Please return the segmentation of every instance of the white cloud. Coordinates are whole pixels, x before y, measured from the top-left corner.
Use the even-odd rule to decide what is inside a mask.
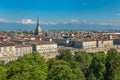
[[[79,20],[74,19],[69,21],[72,23],[79,23]]]
[[[61,24],[68,24],[70,22],[64,22]]]
[[[17,23],[24,24],[34,24],[38,23],[30,19],[22,19],[21,21],[17,21]],[[58,23],[54,22],[40,22],[40,24],[51,25],[56,25]]]
[[[41,24],[43,24],[50,25],[48,24],[52,25],[56,25],[58,23],[54,22],[41,22]]]
[[[35,24],[35,22],[33,20],[29,19],[22,19],[21,21],[17,21],[17,23],[26,24]]]
[[[120,25],[120,21],[118,22],[114,21],[116,22],[111,21],[105,22],[98,22],[85,20],[78,20],[75,19],[61,23],[64,24],[70,24],[68,23],[77,24],[81,24],[81,23],[89,25],[89,24],[92,25],[101,25],[103,26],[112,25],[110,26],[115,25]],[[119,13],[119,15],[120,15],[120,14]]]
[[[64,22],[62,23],[64,24],[75,23],[79,24],[81,22],[79,20],[73,19],[72,20]]]
[[[95,25],[104,25],[102,26],[107,25],[120,25],[120,21],[111,21],[97,22],[94,21],[82,20],[73,19],[68,21],[62,22],[59,24],[83,24],[81,23],[86,24],[87,24],[90,25],[88,24]],[[36,22],[31,19],[23,19],[19,21],[14,21],[10,20],[12,21],[5,19],[7,18],[0,18],[0,22],[4,22],[13,23],[17,23],[15,22],[22,24],[36,24]],[[51,25],[56,25],[60,23],[56,22],[40,22],[40,24]],[[120,14],[115,14],[119,16],[120,16]]]
[[[120,25],[119,23],[111,22],[98,22],[93,24],[94,26],[94,24],[98,25],[107,26],[111,26],[115,25],[116,26]]]
[[[51,22],[50,24],[54,25],[58,24],[56,22]]]
[[[5,18],[0,18],[0,22],[7,22],[9,21]]]
[[[120,14],[115,14],[118,16],[120,16]]]

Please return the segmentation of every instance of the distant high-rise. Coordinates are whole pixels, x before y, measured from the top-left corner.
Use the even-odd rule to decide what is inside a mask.
[[[35,31],[35,35],[42,35],[42,30],[39,23],[39,16],[37,20],[37,25]]]

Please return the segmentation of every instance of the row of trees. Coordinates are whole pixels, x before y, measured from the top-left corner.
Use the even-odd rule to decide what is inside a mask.
[[[47,61],[41,56],[36,52],[31,53],[33,54],[27,54],[22,57],[19,57],[17,60],[13,61],[10,62],[4,65],[1,61],[0,64],[0,80],[120,80],[120,75],[119,77],[120,71],[120,53],[116,51],[118,50],[112,49],[107,52],[107,54],[106,56],[103,52],[93,53],[88,53],[81,51],[75,53],[75,55],[71,55],[73,54],[69,51],[71,50],[61,50],[59,51],[59,55],[54,58]]]

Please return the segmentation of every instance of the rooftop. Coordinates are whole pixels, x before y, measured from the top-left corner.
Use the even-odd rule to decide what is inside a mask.
[[[39,45],[52,44],[57,44],[53,42],[40,41],[36,40],[33,41],[29,41],[31,42],[31,44]]]
[[[11,42],[1,42],[0,45],[0,47],[9,46],[15,46],[15,44]]]

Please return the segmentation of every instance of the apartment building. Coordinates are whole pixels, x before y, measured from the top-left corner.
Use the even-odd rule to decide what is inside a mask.
[[[14,43],[2,42],[0,44],[0,57],[5,57],[12,56],[16,56],[16,51],[15,44]]]
[[[53,57],[57,55],[58,53],[57,48],[57,44],[52,42],[38,41],[34,41],[30,42],[32,43],[33,50],[38,52],[43,56],[46,58],[51,57]]]
[[[29,53],[32,53],[32,46],[30,45],[17,45],[16,48],[16,56],[22,56]]]

